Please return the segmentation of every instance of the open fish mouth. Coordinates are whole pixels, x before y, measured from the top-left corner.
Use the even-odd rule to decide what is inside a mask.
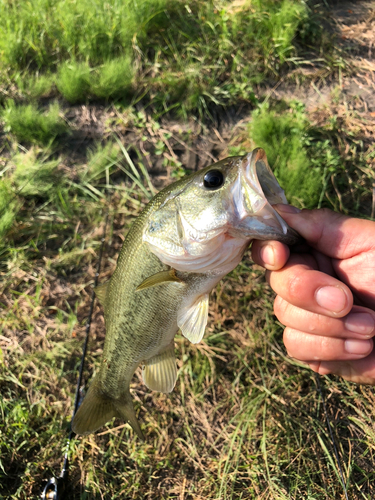
[[[269,166],[265,151],[258,147],[240,159],[239,175],[232,188],[232,211],[234,218],[230,232],[231,236],[264,240],[277,240],[289,245],[293,245],[302,240],[299,234],[287,224],[273,207],[272,205],[288,203],[283,191]]]

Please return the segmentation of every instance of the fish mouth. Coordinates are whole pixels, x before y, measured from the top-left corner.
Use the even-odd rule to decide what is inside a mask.
[[[283,191],[269,166],[265,152],[262,148],[257,148],[240,159],[239,176],[233,197],[236,216],[236,221],[230,234],[247,238],[263,240],[276,240],[289,245],[293,245],[302,241],[301,236],[287,224],[272,205],[288,203]]]

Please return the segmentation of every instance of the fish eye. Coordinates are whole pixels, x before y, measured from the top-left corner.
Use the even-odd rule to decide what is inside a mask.
[[[224,182],[224,176],[223,174],[220,170],[214,169],[207,172],[204,177],[204,187],[208,189],[216,189],[222,186]]]

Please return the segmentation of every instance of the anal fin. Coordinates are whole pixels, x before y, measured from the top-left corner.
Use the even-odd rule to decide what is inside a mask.
[[[177,322],[182,334],[193,344],[199,343],[203,338],[208,319],[208,305],[209,293],[201,294],[190,306],[184,306],[178,311]]]
[[[175,385],[177,377],[177,370],[174,349],[174,342],[172,341],[170,345],[164,350],[155,356],[145,362],[145,364],[142,369],[143,380],[145,384],[149,389],[165,393],[168,393],[172,391]]]

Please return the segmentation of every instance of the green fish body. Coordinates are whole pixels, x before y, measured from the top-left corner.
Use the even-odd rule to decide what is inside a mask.
[[[165,188],[153,198],[134,222],[125,239],[114,273],[109,282],[97,288],[97,295],[103,305],[106,328],[106,337],[100,368],[73,420],[72,429],[76,434],[87,434],[95,431],[113,417],[118,417],[130,423],[139,437],[144,438],[135,414],[129,389],[131,378],[138,366],[142,365],[143,380],[150,389],[167,393],[173,390],[177,376],[174,348],[174,337],[178,330],[191,342],[198,343],[203,337],[208,315],[208,295],[219,281],[239,263],[245,250],[252,239],[276,239],[291,244],[297,241],[298,235],[287,226],[271,205],[277,203],[287,203],[284,194],[270,170],[263,150],[258,149],[243,157],[227,158]]]

